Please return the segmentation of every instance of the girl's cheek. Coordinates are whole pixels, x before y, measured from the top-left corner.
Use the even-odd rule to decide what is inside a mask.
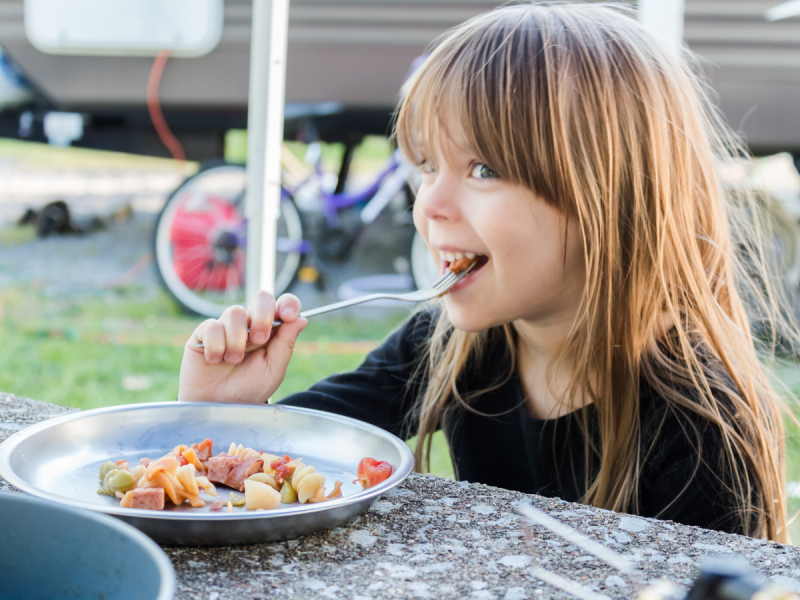
[[[415,226],[427,244],[429,243],[428,234],[428,220],[422,213],[419,203],[415,203],[413,208],[412,215]]]

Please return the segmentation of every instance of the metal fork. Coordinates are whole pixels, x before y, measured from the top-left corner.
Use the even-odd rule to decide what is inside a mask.
[[[326,313],[348,307],[380,299],[384,299],[411,302],[420,302],[432,299],[443,295],[456,283],[465,277],[474,267],[477,261],[473,261],[467,268],[456,274],[448,270],[428,288],[404,294],[376,293],[304,311],[300,313],[299,317],[306,318]],[[284,321],[278,320],[273,320],[272,327],[280,326]],[[202,342],[197,344],[198,349],[204,347]]]

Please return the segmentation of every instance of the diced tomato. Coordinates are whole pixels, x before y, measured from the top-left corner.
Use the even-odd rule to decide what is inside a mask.
[[[197,446],[195,450],[200,451],[207,447],[212,447],[214,443],[213,441],[207,438],[200,442]]]
[[[188,464],[188,460],[184,457],[181,455],[177,457],[179,461],[180,465],[180,466],[184,466]]]
[[[276,483],[280,484],[285,480],[290,478],[294,471],[294,467],[288,467],[286,464],[292,460],[288,455],[284,455],[284,457],[276,460],[271,463],[270,466],[275,472]]]
[[[360,461],[358,468],[358,478],[356,481],[361,483],[362,487],[365,489],[372,487],[385,480],[392,474],[393,470],[392,466],[387,461],[378,461],[372,458],[366,457]]]

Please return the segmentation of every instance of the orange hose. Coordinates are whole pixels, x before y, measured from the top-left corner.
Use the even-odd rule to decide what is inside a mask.
[[[185,153],[180,143],[170,130],[163,115],[160,104],[158,92],[159,92],[159,86],[165,65],[169,56],[169,51],[162,50],[158,53],[152,66],[147,85],[147,104],[151,120],[158,135],[161,140],[170,152],[174,160],[186,161]]]

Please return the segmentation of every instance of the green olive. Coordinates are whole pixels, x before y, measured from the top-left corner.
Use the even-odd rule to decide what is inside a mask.
[[[229,498],[232,505],[233,506],[241,506],[245,505],[245,497],[243,496],[239,496],[231,492]]]
[[[104,480],[106,475],[109,471],[114,469],[118,469],[118,467],[115,463],[110,461],[107,461],[101,465],[99,473],[99,478],[102,482]]]
[[[283,484],[280,491],[281,497],[281,502],[288,504],[289,503],[293,503],[297,501],[297,495],[295,490],[291,484],[287,479]]]

